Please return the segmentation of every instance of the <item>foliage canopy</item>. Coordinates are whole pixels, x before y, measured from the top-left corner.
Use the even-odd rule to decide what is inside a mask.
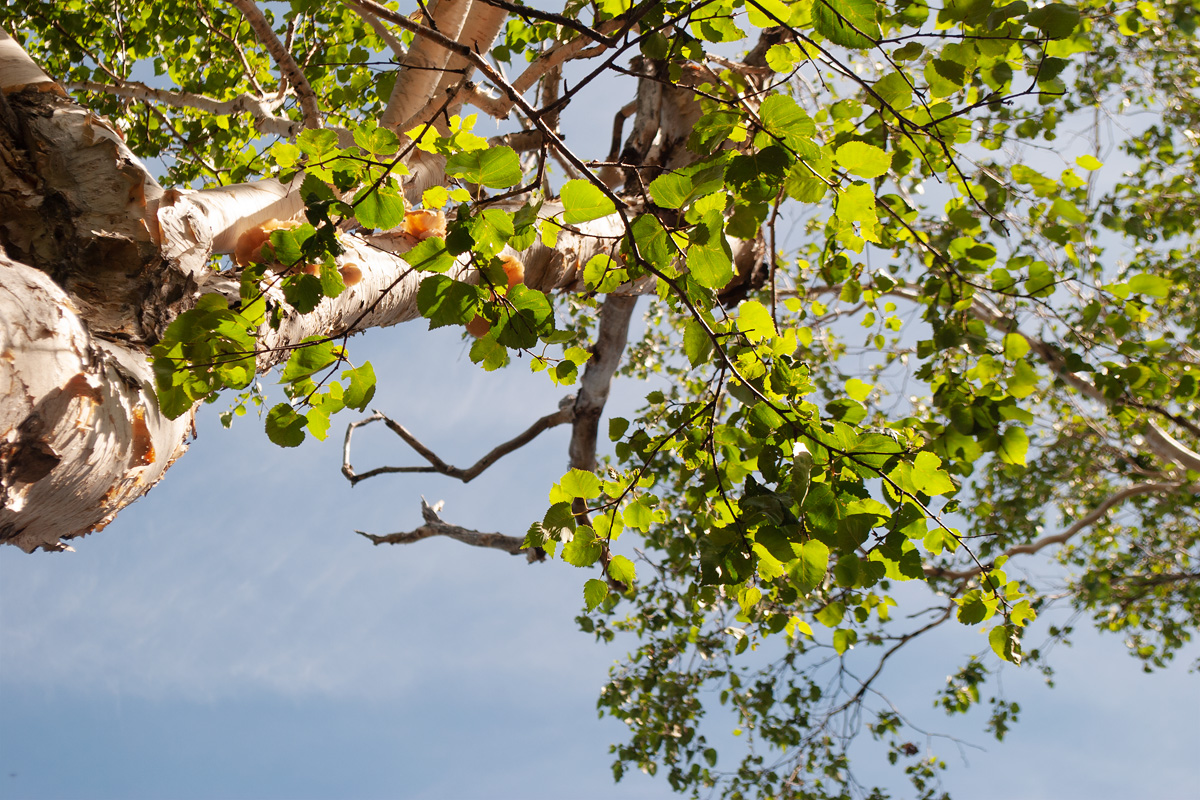
[[[307,313],[344,290],[339,230],[397,228],[414,207],[448,214],[448,227],[403,255],[423,277],[416,302],[431,327],[489,322],[469,353],[486,370],[526,364],[569,386],[589,368],[591,331],[605,295],[652,294],[643,335],[626,352],[621,371],[651,387],[635,417],[608,420],[611,457],[561,476],[524,543],[595,574],[585,581],[582,627],[604,641],[631,630],[640,643],[600,696],[600,709],[630,724],[613,769],[661,770],[678,792],[773,797],[880,796],[854,784],[840,720],[856,719],[905,766],[920,796],[937,796],[939,760],[916,746],[906,720],[871,692],[888,657],[947,620],[982,629],[980,654],[967,660],[938,701],[951,714],[974,707],[997,662],[1047,664],[1021,634],[1051,602],[1066,602],[1100,629],[1121,633],[1147,669],[1165,666],[1200,622],[1198,415],[1200,318],[1190,293],[1197,274],[1200,2],[950,0],[942,7],[904,0],[573,0],[554,13],[496,0],[478,0],[508,15],[489,53],[460,52],[492,94],[470,87],[485,113],[504,105],[522,125],[506,138],[483,139],[472,115],[440,113],[410,128],[382,123],[397,75],[385,33],[406,47],[433,33],[417,9],[307,0],[268,4],[263,13],[302,69],[324,127],[302,127],[306,107],[236,3],[6,2],[0,9],[32,58],[118,126],[139,156],[164,159],[167,182],[194,187],[277,177],[303,179],[307,222],[269,234],[273,260],[305,270],[240,269],[240,305],[210,294],[174,322],[154,351],[163,410],[175,416],[224,389],[240,390],[235,412],[262,400],[255,383],[257,339],[288,311]],[[344,342],[326,338],[295,349],[278,370],[288,400],[265,413],[268,436],[285,447],[328,432],[330,414],[369,405],[375,377],[370,365],[348,366]],[[650,96],[683,97],[686,131],[641,127],[609,155],[573,153],[556,134],[559,115],[588,112],[588,95],[624,86],[646,112]],[[599,221],[615,225],[572,293],[506,283],[503,258]],[[713,698],[733,710],[755,745],[739,763],[710,747],[699,724]],[[574,42],[591,48],[566,82],[551,68],[520,93],[504,75],[535,69]],[[444,159],[445,180],[414,188],[409,168],[416,153]],[[1019,707],[995,698],[988,728],[1002,738]],[[295,135],[269,134],[252,105],[293,126]],[[1064,566],[1049,580],[1024,567],[1041,554]],[[737,255],[758,244],[767,254],[747,273]],[[864,676],[845,669],[849,650],[871,667]]]

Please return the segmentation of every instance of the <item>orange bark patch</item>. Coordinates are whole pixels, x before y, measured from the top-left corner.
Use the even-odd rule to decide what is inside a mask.
[[[523,263],[513,255],[503,254],[500,258],[507,280],[507,288],[511,290],[515,285],[524,283],[525,268]]]
[[[62,390],[65,396],[70,399],[81,398],[87,398],[96,404],[100,404],[102,400],[100,389],[90,383],[86,374],[82,373],[78,373],[69,380],[64,386]]]
[[[129,466],[132,468],[148,466],[155,461],[155,452],[150,431],[145,419],[145,409],[141,406],[134,408],[132,423],[131,450]]]
[[[276,230],[291,230],[299,227],[302,223],[296,220],[283,220],[273,219],[250,228],[240,235],[235,246],[234,255],[236,263],[240,266],[246,266],[252,263],[268,263],[274,261],[274,254],[272,249],[269,257],[264,257],[263,251],[265,247],[270,247],[270,232]]]
[[[445,215],[442,211],[414,210],[406,213],[401,229],[402,233],[418,242],[434,236],[445,238],[447,232]]]
[[[362,271],[356,264],[350,263],[346,263],[338,269],[344,282],[347,287],[353,286],[361,282],[363,275]]]

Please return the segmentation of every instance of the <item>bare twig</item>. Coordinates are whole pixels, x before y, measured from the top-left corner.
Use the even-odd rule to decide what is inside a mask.
[[[482,532],[446,523],[438,515],[442,505],[441,501],[432,507],[422,497],[421,506],[425,524],[409,532],[400,532],[384,535],[375,535],[360,531],[355,531],[377,545],[384,544],[406,544],[437,536],[445,536],[472,546],[501,550],[514,555],[525,554],[530,562],[544,560],[544,552],[537,548],[523,549],[524,539],[495,532]]]
[[[342,472],[352,485],[369,478],[383,474],[410,473],[439,473],[468,483],[504,456],[524,446],[546,430],[573,421],[575,414],[575,397],[569,396],[561,401],[558,410],[541,418],[519,435],[495,447],[469,468],[464,469],[447,464],[400,424],[377,411],[371,416],[349,425],[344,439]],[[428,462],[430,466],[379,467],[360,474],[354,471],[350,462],[351,439],[354,429],[380,420]]]
[[[1032,554],[1052,545],[1065,543],[1074,536],[1102,519],[1112,508],[1121,504],[1130,498],[1142,495],[1183,491],[1195,492],[1200,491],[1200,485],[1156,482],[1131,485],[1113,493],[1090,512],[1059,533],[1046,536],[1032,543],[1016,545],[1005,550],[1003,555],[1010,556],[1021,554]],[[925,574],[930,577],[944,578],[952,580],[968,580],[977,576],[985,571],[984,567],[977,566],[966,570],[956,571],[935,567],[925,567]]]

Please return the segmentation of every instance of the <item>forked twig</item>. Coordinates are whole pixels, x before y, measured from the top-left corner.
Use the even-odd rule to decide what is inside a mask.
[[[569,396],[560,401],[558,410],[539,419],[519,435],[495,447],[469,468],[463,469],[446,463],[405,428],[379,411],[364,419],[350,424],[347,429],[344,441],[342,473],[354,485],[361,481],[381,474],[402,473],[439,473],[468,483],[501,458],[527,444],[547,429],[573,421],[575,414],[575,396]],[[350,463],[350,453],[352,434],[355,429],[380,420],[428,462],[428,466],[377,467],[360,474],[355,472]]]

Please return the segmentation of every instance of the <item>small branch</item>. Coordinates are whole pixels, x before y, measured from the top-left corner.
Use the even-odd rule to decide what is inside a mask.
[[[315,93],[298,65],[288,50],[278,38],[263,14],[253,0],[230,0],[231,3],[241,11],[257,37],[267,50],[289,84],[295,91],[301,107],[305,128],[320,128],[322,124],[321,115]]]
[[[525,554],[530,562],[544,560],[544,552],[538,548],[524,549],[524,539],[494,532],[482,532],[449,524],[440,519],[438,512],[442,505],[441,501],[432,508],[422,497],[421,506],[425,524],[409,532],[400,532],[384,535],[375,535],[360,531],[355,532],[370,540],[376,545],[385,544],[407,544],[438,536],[445,536],[472,546],[500,550],[515,555]]]
[[[266,101],[248,94],[242,94],[230,100],[222,101],[195,93],[152,88],[140,82],[131,81],[118,84],[107,84],[89,81],[64,84],[69,91],[84,91],[132,99],[177,108],[201,111],[215,115],[228,116],[246,113],[254,119],[255,127],[260,133],[290,137],[296,133],[300,124],[292,120],[272,114],[276,103]]]
[[[954,603],[950,603],[942,609],[942,613],[924,626],[901,636],[897,642],[882,655],[871,675],[861,682],[860,687],[851,698],[834,712],[835,713],[845,710],[863,698],[872,684],[882,672],[886,663],[890,658],[910,641],[939,626],[949,619],[956,607]]]
[[[526,445],[546,430],[571,421],[575,418],[575,397],[569,396],[561,401],[558,410],[539,419],[521,434],[497,446],[466,470],[446,463],[401,425],[378,411],[371,416],[349,425],[344,439],[342,473],[354,485],[363,480],[382,474],[409,473],[439,473],[468,483],[504,456]],[[350,462],[351,439],[354,429],[380,420],[428,462],[430,466],[379,467],[360,474],[354,471]]]
[[[481,0],[486,4],[498,8],[525,19],[536,19],[552,23],[579,32],[584,36],[610,47],[616,45],[616,40],[574,19],[559,14],[537,10],[528,6],[518,5],[502,0]]]
[[[1172,483],[1143,483],[1126,487],[1112,494],[1086,515],[1059,533],[1047,536],[1031,543],[1013,546],[1005,550],[1002,555],[1009,556],[1024,554],[1034,554],[1047,547],[1064,543],[1077,534],[1099,521],[1113,508],[1136,496],[1185,490],[1194,492],[1200,490],[1200,485],[1191,485]],[[984,567],[977,566],[967,570],[955,571],[937,567],[925,567],[925,576],[957,580],[970,580],[986,571]]]
[[[348,4],[375,32],[399,60],[403,60],[407,55],[407,50],[403,45],[377,17],[364,8],[350,1]]]
[[[511,103],[502,98],[491,95],[477,84],[467,80],[457,92],[451,104],[458,103],[473,105],[495,119],[504,119],[511,109]]]
[[[512,86],[517,92],[523,94],[549,72],[569,60],[593,58],[606,50],[606,46],[600,45],[588,46],[588,42],[581,38],[566,43],[555,45],[539,56],[513,81]],[[617,30],[620,26],[615,19],[600,25],[601,30]]]
[[[238,56],[242,64],[244,73],[254,90],[261,96],[266,95],[264,90],[255,77],[255,70],[250,64],[244,49],[234,36],[231,36],[223,31],[214,22],[208,11],[202,4],[198,4],[198,8],[204,19],[206,27],[215,35],[231,44]],[[240,32],[240,26],[236,32]]]

